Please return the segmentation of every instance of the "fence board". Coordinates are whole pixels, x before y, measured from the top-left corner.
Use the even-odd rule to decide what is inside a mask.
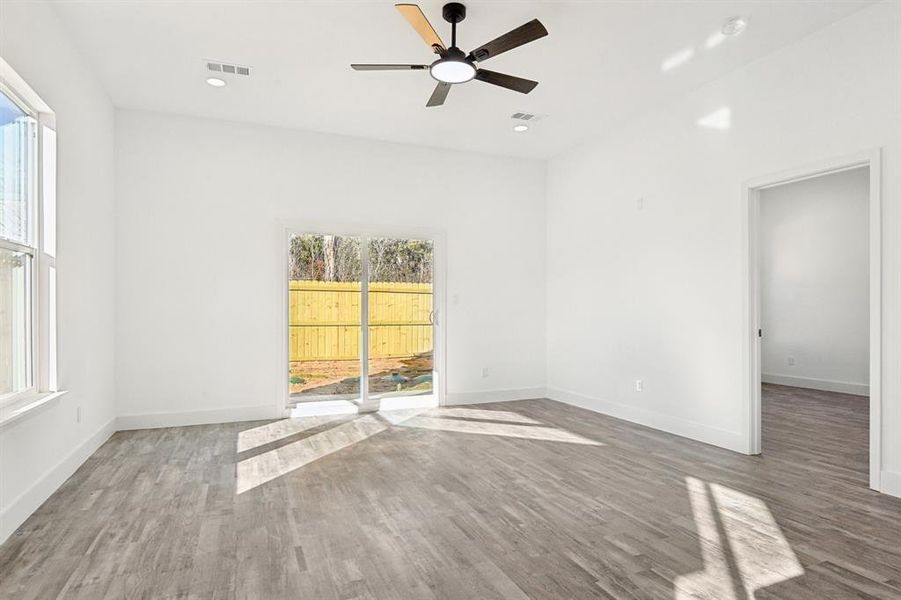
[[[360,283],[352,282],[289,281],[289,356],[291,361],[318,360],[346,360],[359,359],[360,353]],[[369,319],[370,327],[369,356],[373,358],[398,357],[409,357],[432,350],[432,328],[429,317],[432,310],[432,284],[371,282],[369,286]]]

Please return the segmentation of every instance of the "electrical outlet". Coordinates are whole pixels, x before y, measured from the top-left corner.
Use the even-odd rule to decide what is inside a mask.
[[[643,380],[639,379],[635,380],[635,391],[638,392],[642,392],[643,390]]]
[[[642,211],[644,208],[644,198],[638,198],[636,202],[636,207],[638,211]]]
[[[81,424],[82,420],[82,410],[81,406],[77,406],[76,409],[76,422]]]
[[[788,357],[787,358],[787,362],[788,366],[795,366],[795,358],[790,356]]]
[[[483,367],[481,371],[481,375],[483,378],[487,378],[489,375],[489,371],[488,367]]]

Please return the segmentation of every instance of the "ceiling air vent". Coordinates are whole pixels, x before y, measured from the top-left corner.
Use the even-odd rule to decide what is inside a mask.
[[[250,67],[207,60],[206,63],[206,68],[212,72],[246,76],[250,76]]]
[[[524,112],[517,112],[513,114],[512,113],[511,118],[515,120],[527,122],[535,122],[540,120],[547,115],[541,115]]]

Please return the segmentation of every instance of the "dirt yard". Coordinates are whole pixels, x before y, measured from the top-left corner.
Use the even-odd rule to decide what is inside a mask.
[[[301,361],[290,363],[290,394],[352,394],[359,391],[359,374],[360,364],[358,360],[337,360],[333,361]],[[373,392],[392,391],[399,386],[403,389],[431,388],[432,353],[404,358],[370,358],[370,387]]]

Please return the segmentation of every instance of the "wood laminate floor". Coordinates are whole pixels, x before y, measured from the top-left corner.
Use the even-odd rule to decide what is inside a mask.
[[[362,415],[118,432],[0,548],[0,597],[21,599],[78,598],[229,598],[382,599],[667,598],[750,599],[901,598],[901,501],[867,490],[867,402],[865,398],[766,385],[764,400],[764,456],[748,457],[547,400]]]

